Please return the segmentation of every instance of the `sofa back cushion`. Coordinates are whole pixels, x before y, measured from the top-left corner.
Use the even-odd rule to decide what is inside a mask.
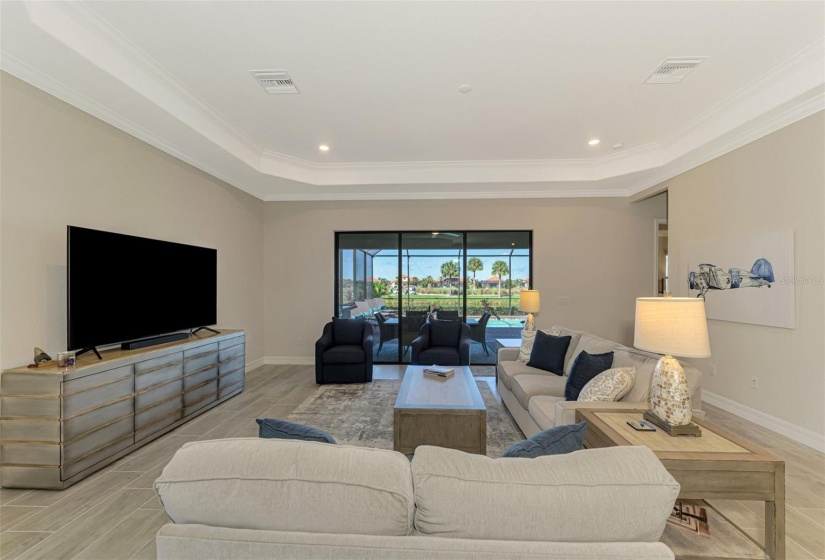
[[[454,320],[446,320],[432,319],[430,322],[430,342],[431,346],[442,347],[458,348],[461,335],[462,322]]]
[[[410,465],[405,456],[394,451],[288,440],[244,438],[189,442],[177,452],[155,483],[155,489],[172,522],[237,528],[322,533],[403,536],[411,533],[415,506]]]
[[[607,353],[622,348],[621,345],[615,342],[606,340],[587,333],[581,333],[579,339],[570,359],[566,364],[565,375],[569,376],[576,361],[576,359],[583,350],[592,355]]]
[[[332,318],[333,328],[333,339],[334,345],[361,345],[363,341],[364,319],[350,319]]]
[[[571,340],[565,356],[565,362],[564,375],[567,375],[568,366],[574,360],[576,348],[578,346],[582,333],[579,331],[574,330],[561,326],[556,325],[544,331],[555,336],[570,336]]]
[[[514,458],[491,459],[487,457],[439,447],[419,446],[412,462],[416,501],[415,528],[421,534],[443,537],[478,539],[565,542],[655,542],[659,540],[680,488],[650,449],[643,447],[612,447],[528,459]]]

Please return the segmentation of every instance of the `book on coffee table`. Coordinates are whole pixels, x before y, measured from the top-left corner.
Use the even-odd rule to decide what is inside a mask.
[[[433,365],[424,369],[423,372],[426,375],[441,377],[445,378],[454,375],[454,368]]]

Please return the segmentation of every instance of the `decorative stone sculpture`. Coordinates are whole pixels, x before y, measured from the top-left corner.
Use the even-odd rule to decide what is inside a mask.
[[[39,364],[50,361],[53,359],[39,347],[34,347],[34,363]]]

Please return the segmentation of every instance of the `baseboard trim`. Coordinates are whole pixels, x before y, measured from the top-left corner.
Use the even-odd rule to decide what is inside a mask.
[[[266,356],[263,360],[266,365],[314,365],[315,362],[314,357],[298,356]]]
[[[825,454],[825,436],[808,429],[800,427],[787,421],[783,420],[709,391],[702,389],[702,401],[745,419],[786,437],[796,442],[812,448]]]

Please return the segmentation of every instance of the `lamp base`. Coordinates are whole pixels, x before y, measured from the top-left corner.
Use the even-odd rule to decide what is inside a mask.
[[[683,369],[679,363],[674,357],[668,355],[661,358],[655,368],[652,381],[651,392],[651,411],[658,417],[670,425],[682,426],[691,424],[692,409],[689,389]]]
[[[650,411],[645,411],[643,415],[644,419],[659,427],[672,437],[684,435],[699,437],[701,436],[701,428],[697,425],[693,423],[685,425],[673,425],[663,420]]]
[[[525,331],[534,331],[536,330],[535,326],[534,317],[532,313],[528,313],[525,323],[524,328]]]

